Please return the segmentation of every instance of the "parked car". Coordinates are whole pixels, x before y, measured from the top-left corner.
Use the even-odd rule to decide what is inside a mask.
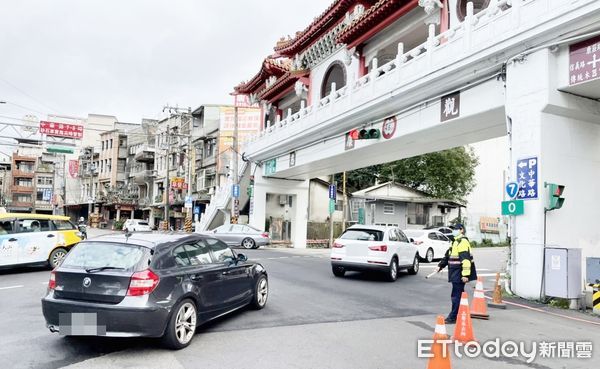
[[[243,254],[237,254],[221,241],[211,237],[194,234],[167,233],[148,236],[142,234],[124,235],[108,235],[81,242],[69,253],[60,266],[51,272],[46,296],[42,300],[42,308],[46,323],[51,332],[59,332],[63,335],[92,335],[120,337],[133,337],[137,336],[160,337],[166,346],[173,349],[181,349],[190,344],[198,325],[248,305],[256,309],[263,309],[268,299],[268,281],[266,269],[259,263],[249,262]],[[91,317],[97,326],[81,326],[82,316],[88,323],[87,316]]]
[[[453,231],[452,227],[440,226],[442,227],[436,226],[432,227],[427,227],[423,229],[428,230],[432,230],[437,231],[445,235],[446,236],[451,236],[453,232]]]
[[[53,268],[59,265],[72,246],[81,241],[82,235],[74,224],[66,216],[20,213],[0,213],[0,268],[22,265],[48,265]]]
[[[367,271],[371,270],[384,272],[388,281],[396,281],[399,270],[406,269],[409,274],[417,274],[419,270],[419,259],[417,249],[400,229],[395,227],[363,225],[352,225],[332,244],[331,257],[332,273],[338,277],[343,277],[346,271]]]
[[[224,242],[230,246],[241,246],[247,249],[256,249],[262,246],[270,245],[271,241],[268,233],[259,230],[249,225],[235,224],[225,224],[211,231],[203,232],[203,234],[208,234]]]
[[[404,232],[413,242],[417,247],[420,259],[429,263],[436,259],[442,258],[450,246],[450,239],[445,235],[435,230],[414,230],[404,230]]]
[[[126,231],[133,232],[146,231],[150,231],[152,230],[148,222],[149,221],[138,219],[127,219],[124,224],[123,226],[123,230]]]

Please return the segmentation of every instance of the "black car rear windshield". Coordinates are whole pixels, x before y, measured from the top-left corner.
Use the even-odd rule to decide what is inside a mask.
[[[382,241],[384,235],[383,231],[368,229],[352,229],[348,230],[341,235],[340,239],[354,240],[369,241]]]
[[[130,271],[136,271],[144,269],[149,265],[149,260],[150,250],[144,247],[133,245],[90,241],[81,243],[76,246],[69,252],[61,265],[65,267],[79,269],[109,268]]]

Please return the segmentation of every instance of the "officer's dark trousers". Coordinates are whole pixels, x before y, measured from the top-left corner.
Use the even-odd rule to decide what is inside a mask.
[[[456,320],[460,304],[460,301],[463,290],[464,292],[465,283],[461,282],[452,282],[452,290],[451,295],[452,309],[450,313],[447,318],[447,320]]]

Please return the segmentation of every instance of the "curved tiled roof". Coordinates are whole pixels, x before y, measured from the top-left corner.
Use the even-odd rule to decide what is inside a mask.
[[[263,62],[261,68],[258,73],[249,80],[250,81],[240,83],[238,86],[234,87],[235,93],[246,94],[255,92],[264,82],[269,76],[274,76],[279,77],[290,71],[291,61],[289,60],[279,61],[268,56]]]
[[[336,41],[339,43],[350,44],[355,40],[366,33],[374,27],[387,20],[388,17],[398,12],[405,7],[414,8],[418,7],[418,0],[380,0],[365,11],[360,17],[356,19],[338,35]],[[398,17],[402,15],[403,14],[399,14]]]
[[[372,4],[374,0],[335,0],[322,14],[315,18],[311,24],[302,31],[297,32],[293,39],[279,41],[274,49],[279,55],[292,56],[301,51],[313,41],[333,26],[335,22],[343,18],[345,14],[353,5],[362,4],[367,8],[367,4]]]

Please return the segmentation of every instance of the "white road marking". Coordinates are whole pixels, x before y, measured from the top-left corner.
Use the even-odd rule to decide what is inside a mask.
[[[496,275],[496,273],[484,273],[482,274],[478,273],[477,276],[484,277],[495,277]],[[505,276],[505,273],[500,273],[500,276]]]
[[[0,290],[11,289],[25,287],[22,285],[14,285],[16,286],[12,286],[0,287]]]

